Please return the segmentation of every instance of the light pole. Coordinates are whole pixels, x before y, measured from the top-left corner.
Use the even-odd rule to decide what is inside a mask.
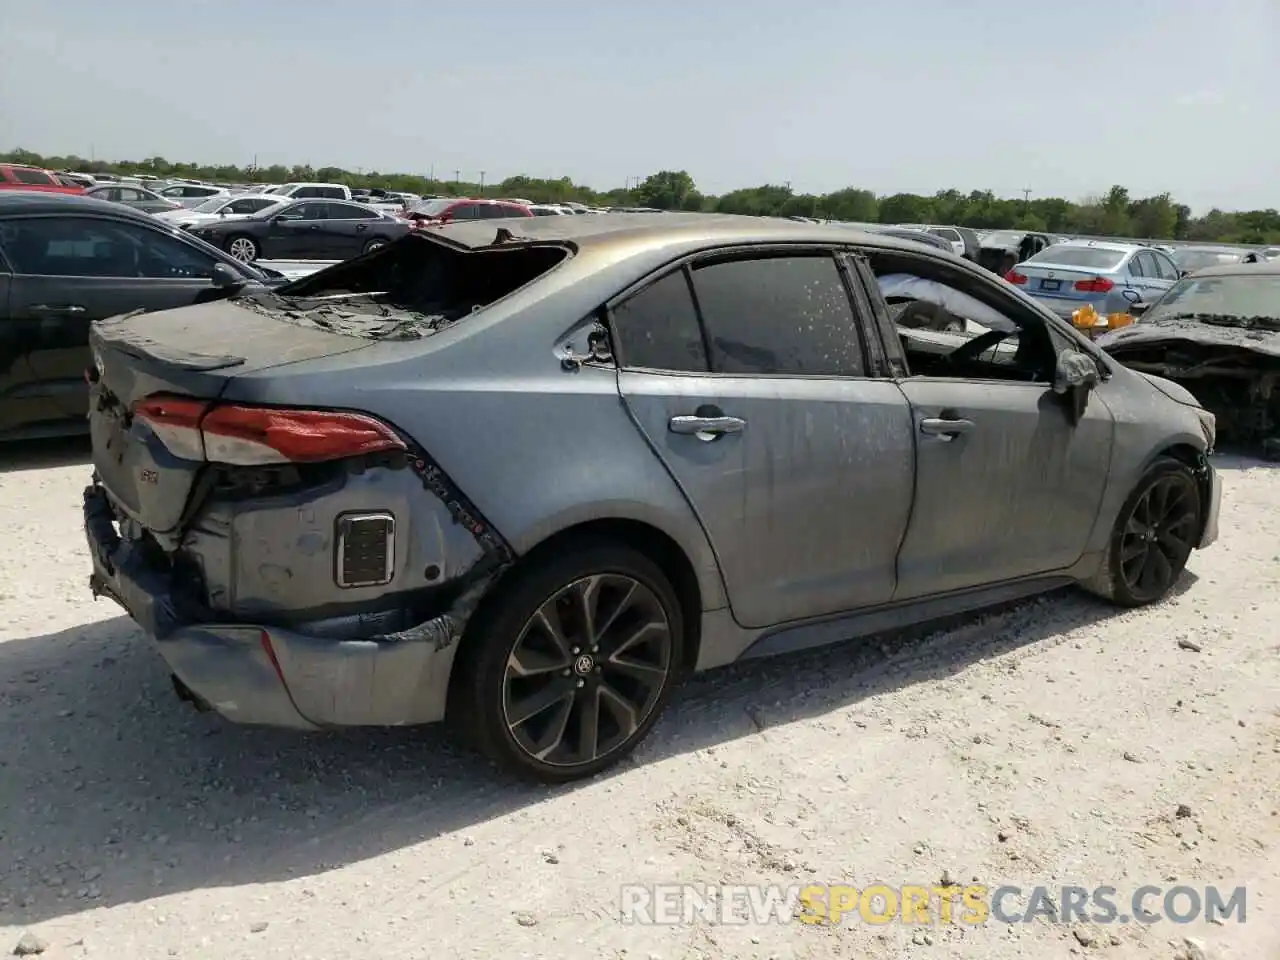
[[[485,187],[485,179],[486,171],[480,171],[479,190],[481,196],[484,197]]]

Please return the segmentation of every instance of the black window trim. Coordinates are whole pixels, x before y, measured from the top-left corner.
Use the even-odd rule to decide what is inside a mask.
[[[870,375],[866,334],[859,316],[859,308],[842,267],[843,256],[852,249],[831,241],[804,241],[786,242],[766,241],[738,243],[690,252],[663,265],[608,299],[603,308],[616,367],[621,371],[671,376],[711,377],[725,379],[873,380],[885,378]],[[858,346],[864,369],[860,374],[749,373],[716,371],[712,369],[711,348],[701,306],[693,283],[692,272],[696,267],[714,263],[773,256],[812,256],[818,254],[831,258],[844,287],[854,319],[853,331],[858,340]],[[613,309],[678,270],[683,272],[694,306],[708,368],[704,371],[687,371],[627,366],[624,348],[612,327]]]

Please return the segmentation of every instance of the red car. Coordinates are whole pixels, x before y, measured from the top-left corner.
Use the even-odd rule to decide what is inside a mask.
[[[403,215],[416,226],[482,219],[501,219],[517,217],[533,217],[532,213],[527,206],[507,201],[461,198],[437,198],[423,201]]]
[[[68,181],[61,179],[51,171],[22,165],[0,164],[0,190],[24,190],[41,192],[71,194],[85,194],[85,188],[81,186],[68,185]]]

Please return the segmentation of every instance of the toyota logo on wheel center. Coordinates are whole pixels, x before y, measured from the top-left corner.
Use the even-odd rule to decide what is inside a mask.
[[[578,675],[583,676],[590,674],[594,667],[594,660],[590,655],[584,654],[576,658],[574,665],[574,670]]]

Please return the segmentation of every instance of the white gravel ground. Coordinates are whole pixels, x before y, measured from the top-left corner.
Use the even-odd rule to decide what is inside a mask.
[[[1123,614],[1075,593],[1040,600],[939,635],[837,648],[698,678],[621,773],[569,790],[511,786],[430,729],[308,737],[234,727],[176,700],[160,660],[113,604],[90,600],[77,501],[88,474],[81,445],[60,443],[0,453],[0,761],[0,954],[28,933],[48,944],[45,957],[382,958],[986,958],[1085,956],[1170,958],[1189,955],[1183,937],[1201,939],[1209,957],[1280,958],[1280,629],[1280,470],[1227,457],[1221,543],[1196,556],[1181,595],[1152,610]],[[797,924],[629,926],[618,921],[622,882],[933,884],[945,873],[961,883],[1113,886],[1124,896],[1141,885],[1248,885],[1247,922],[1094,926],[1075,924],[815,927]]]

